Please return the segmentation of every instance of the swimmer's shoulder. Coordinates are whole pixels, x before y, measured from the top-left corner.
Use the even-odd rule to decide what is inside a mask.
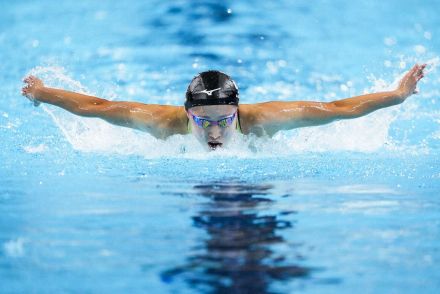
[[[260,105],[256,104],[240,104],[239,107],[239,121],[241,130],[243,134],[247,135],[252,133],[256,133],[254,131],[255,126],[258,125],[259,113],[261,112]]]
[[[291,111],[292,114],[296,112],[291,110],[300,109],[302,105],[301,102],[268,101],[266,102],[251,104],[239,104],[239,112],[240,124],[243,134],[254,134],[258,136],[273,136],[278,130],[282,129],[283,119],[284,112]]]
[[[162,128],[168,131],[169,136],[176,134],[188,134],[188,119],[185,110],[183,106],[175,106],[163,105],[163,110],[161,115],[160,123],[162,124]]]
[[[188,132],[187,126],[188,122],[185,110],[183,106],[160,105],[148,104],[138,104],[138,107],[131,109],[132,117],[136,122],[137,128],[148,132],[159,138],[165,138],[177,134],[187,134]]]

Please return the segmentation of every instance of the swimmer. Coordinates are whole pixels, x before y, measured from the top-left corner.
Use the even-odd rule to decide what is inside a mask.
[[[424,75],[426,64],[416,65],[406,73],[395,90],[369,94],[328,102],[294,101],[273,101],[251,104],[239,104],[239,95],[238,88],[233,80],[227,75],[218,71],[209,71],[203,72],[193,78],[187,89],[184,106],[175,106],[139,103],[135,102],[111,101],[96,97],[58,89],[46,87],[42,81],[36,77],[30,76],[25,78],[22,93],[37,106],[41,103],[53,104],[79,116],[100,118],[113,124],[145,131],[157,138],[163,139],[176,134],[187,134],[192,133],[201,144],[205,146],[207,150],[214,150],[227,144],[236,131],[246,135],[266,136],[270,137],[282,130],[288,130],[301,127],[323,125],[337,120],[357,118],[368,114],[379,109],[399,104],[415,93],[417,84]]]

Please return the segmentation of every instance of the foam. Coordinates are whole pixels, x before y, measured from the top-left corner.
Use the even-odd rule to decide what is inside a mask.
[[[47,150],[47,146],[44,144],[40,144],[36,146],[25,146],[22,148],[26,151],[25,152],[32,154],[38,153],[42,153],[46,151]]]

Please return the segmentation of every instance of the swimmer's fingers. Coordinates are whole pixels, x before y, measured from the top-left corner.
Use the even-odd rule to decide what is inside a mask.
[[[417,72],[416,78],[417,80],[418,81],[423,78],[425,74],[424,71],[427,65],[425,64],[424,64],[420,66]]]
[[[418,82],[424,75],[424,70],[426,66],[426,64],[421,64],[423,65],[416,64],[409,70],[401,80],[399,84],[398,90],[403,99],[415,93],[417,93],[416,87]]]
[[[22,94],[25,95],[29,94],[31,88],[30,85],[26,85],[22,87]]]
[[[28,79],[26,80],[25,81],[26,84],[22,87],[22,92],[23,94],[27,94],[31,93],[33,88],[34,88],[34,84]]]
[[[41,79],[31,75],[29,75],[23,79],[23,81],[25,84],[24,88],[31,90],[38,88],[44,87],[44,84]]]
[[[41,79],[38,78],[32,75],[29,76],[23,79],[23,82],[31,85],[41,86],[45,86],[44,85]]]
[[[425,67],[426,69],[427,64],[423,64],[418,66],[414,76],[416,80],[416,85],[417,87],[417,83],[425,76],[424,73]],[[418,89],[414,89],[413,94],[418,94],[419,92],[419,90]]]
[[[23,79],[23,82],[27,83],[31,81],[31,80],[35,78],[33,75],[30,75],[26,77]]]
[[[418,83],[424,76],[424,71],[426,67],[426,64],[421,64],[423,65],[417,65],[413,68],[411,76],[413,80],[413,82],[412,80],[414,90],[413,90],[412,94],[418,94],[419,92],[416,88]]]
[[[418,81],[424,76],[424,69],[426,68],[426,64],[418,65],[417,63],[410,71],[411,75]]]
[[[30,100],[33,101],[35,99],[33,95],[31,87],[28,85],[23,87],[22,86],[22,91],[21,91],[23,96],[24,96]]]
[[[22,79],[25,84],[22,88],[20,93],[34,103],[34,106],[37,106],[41,103],[36,99],[35,94],[37,90],[38,89],[44,87],[44,85],[42,81],[38,78],[34,76],[30,75]]]
[[[408,72],[405,76],[405,77],[410,78],[412,77],[415,78],[419,70],[419,65],[417,64],[413,66]]]
[[[31,75],[23,79],[23,82],[29,85],[33,85],[36,81],[38,79],[34,76]]]

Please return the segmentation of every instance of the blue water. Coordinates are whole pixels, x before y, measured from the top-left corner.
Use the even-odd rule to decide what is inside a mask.
[[[323,1],[206,1],[62,1],[0,1],[0,293],[147,293],[438,293],[440,289],[440,199],[440,121],[439,82],[440,21],[437,11],[438,1]],[[77,117],[51,106],[34,107],[20,94],[21,80],[29,72],[42,78],[47,85],[93,94],[110,99],[181,105],[187,85],[194,75],[206,69],[224,70],[238,82],[243,104],[272,100],[310,100],[329,101],[369,92],[393,88],[401,75],[416,62],[428,62],[428,73],[420,84],[420,92],[401,105],[376,112],[364,118],[280,133],[274,139],[236,138],[227,150],[206,153],[191,136],[175,136],[163,142],[147,134],[111,126],[98,120]]]

